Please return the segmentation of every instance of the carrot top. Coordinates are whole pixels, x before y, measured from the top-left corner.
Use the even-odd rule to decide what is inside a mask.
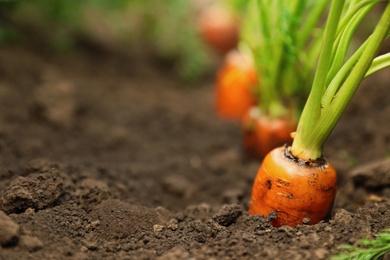
[[[390,1],[387,5],[380,19],[377,23],[371,35],[347,58],[347,53],[350,49],[351,41],[356,29],[374,6],[380,2],[379,0],[333,0],[325,26],[323,39],[317,67],[310,93],[300,119],[291,150],[294,155],[305,160],[316,160],[322,156],[323,145],[338,121],[362,81],[368,76],[390,65],[390,53],[376,57],[381,45],[389,34],[390,24]]]
[[[241,42],[239,47],[243,52],[247,52],[253,58],[259,80],[257,95],[260,110],[272,117],[285,116],[295,110],[300,111],[303,107],[305,99],[309,92],[313,76],[313,68],[315,67],[321,39],[323,34],[323,29],[319,26],[320,20],[328,5],[329,0],[293,0],[289,1],[281,0],[248,0],[247,9],[243,18],[241,33]]]

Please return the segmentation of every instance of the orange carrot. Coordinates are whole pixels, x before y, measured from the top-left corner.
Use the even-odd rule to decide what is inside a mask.
[[[261,114],[258,107],[252,107],[245,115],[242,122],[243,144],[245,152],[249,158],[257,158],[262,159],[273,149],[286,144],[290,145],[292,141],[291,133],[295,131],[297,123],[290,116],[276,118],[272,118],[266,115]]]
[[[324,159],[320,159],[310,163],[302,162],[291,154],[288,147],[278,147],[268,154],[263,161],[255,179],[253,187],[249,211],[250,214],[261,214],[266,216],[271,212],[277,213],[277,218],[272,220],[272,224],[277,227],[284,225],[295,226],[305,222],[312,224],[317,223],[325,218],[330,213],[336,193],[336,184],[337,180],[335,168]]]
[[[254,87],[257,81],[256,72],[251,62],[244,56],[237,51],[230,51],[226,57],[223,66],[219,71],[217,77],[215,97],[216,113],[222,118],[237,120],[241,120],[250,107],[255,106],[256,100],[253,91],[254,91]]]
[[[223,54],[236,47],[238,42],[239,36],[239,26],[238,19],[234,16],[232,12],[222,7],[214,5],[216,6],[207,7],[201,10],[198,16],[198,28],[200,35],[204,42],[218,53]]]

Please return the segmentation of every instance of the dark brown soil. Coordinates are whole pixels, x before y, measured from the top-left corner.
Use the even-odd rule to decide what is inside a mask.
[[[274,228],[260,216],[248,216],[247,211],[252,182],[260,163],[242,159],[239,125],[218,119],[213,112],[213,76],[192,85],[179,81],[170,70],[157,66],[145,54],[125,55],[106,52],[79,51],[58,54],[17,46],[0,46],[0,205],[0,259],[324,259],[335,253],[340,244],[355,244],[362,237],[372,238],[375,233],[390,225],[390,160],[390,111],[389,72],[383,72],[365,81],[327,143],[325,154],[338,170],[339,190],[332,216],[329,220],[312,226]]]

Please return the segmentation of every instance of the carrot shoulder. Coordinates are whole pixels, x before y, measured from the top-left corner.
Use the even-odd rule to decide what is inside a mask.
[[[272,220],[272,224],[277,227],[284,225],[295,226],[307,221],[311,224],[315,224],[327,217],[331,211],[336,193],[336,183],[337,181],[336,172],[333,166],[323,159],[317,161],[311,165],[300,163],[290,153],[287,147],[278,147],[270,152],[264,160],[260,168],[254,181],[249,211],[250,214],[259,214],[266,216],[273,211],[277,214],[277,218]]]

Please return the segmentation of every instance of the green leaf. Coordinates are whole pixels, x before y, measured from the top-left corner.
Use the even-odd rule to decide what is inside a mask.
[[[379,71],[388,67],[390,67],[390,53],[385,53],[387,54],[384,54],[375,58],[365,76],[366,77],[367,77]]]
[[[331,260],[345,260],[349,259],[364,260],[370,260],[381,259],[385,254],[390,252],[390,229],[384,229],[381,233],[377,234],[375,240],[371,240],[364,238],[358,241],[358,248],[350,245],[343,245],[339,247],[340,252],[335,255],[331,257]]]

